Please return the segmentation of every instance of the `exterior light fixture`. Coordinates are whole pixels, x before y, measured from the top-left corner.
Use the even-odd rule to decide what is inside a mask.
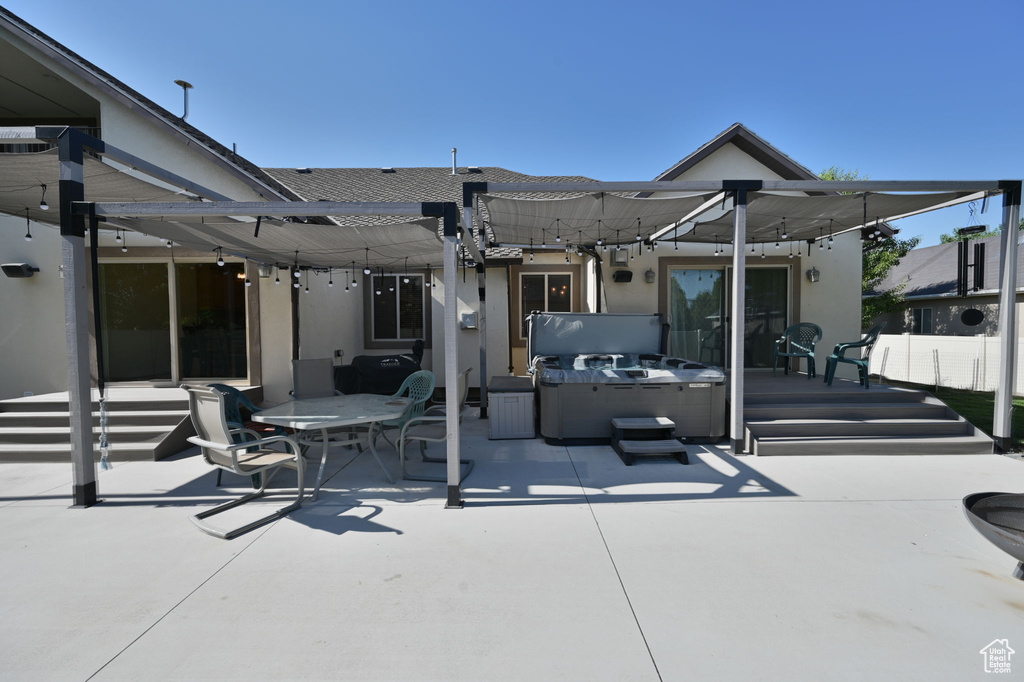
[[[41,183],[42,193],[41,199],[39,205],[40,210],[46,211],[50,209],[45,199],[45,195],[47,186]]]
[[[806,271],[806,276],[808,281],[812,283],[817,283],[820,279],[820,272],[817,268],[813,267],[810,270]]]
[[[218,255],[217,261],[216,261],[218,266],[224,266],[224,261],[222,257],[222,251],[221,247],[217,247],[217,251]]]
[[[122,242],[121,231],[119,230],[115,230],[115,242],[120,243]]]
[[[649,268],[645,273],[645,279],[646,283],[651,284],[655,282],[656,278],[656,274],[654,270]]]
[[[24,239],[29,242],[32,241],[31,228],[31,223],[29,215],[29,211],[26,207],[26,221],[27,231]]]

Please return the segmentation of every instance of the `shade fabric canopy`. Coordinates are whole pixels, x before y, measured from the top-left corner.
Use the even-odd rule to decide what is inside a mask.
[[[235,255],[267,264],[290,265],[297,262],[299,266],[325,269],[367,265],[397,271],[405,269],[438,268],[443,266],[443,245],[438,236],[438,222],[436,218],[423,218],[391,224],[353,226],[347,225],[329,225],[261,219],[257,238],[255,220],[240,222],[229,217],[216,217],[192,222],[130,218],[111,219],[114,223],[150,235],[172,240],[176,244],[199,251],[221,248],[223,255]]]
[[[498,245],[553,245],[559,235],[562,242],[594,246],[599,238],[604,242],[625,244],[653,237],[668,241],[716,242],[727,243],[732,239],[734,226],[733,197],[730,193],[700,194],[683,197],[632,198],[599,192],[565,199],[529,199],[504,197],[496,194],[480,194],[480,201],[487,211],[487,223]],[[815,240],[912,215],[981,198],[985,192],[960,191],[953,192],[905,194],[870,192],[852,194],[802,195],[749,192],[747,208],[747,243],[773,241],[785,234],[791,240]]]
[[[255,236],[256,216],[201,216],[133,217],[129,208],[123,217],[110,217],[104,228],[122,228],[172,241],[180,246],[198,251],[213,251],[220,248],[223,255],[247,258],[263,263],[320,268],[362,266],[381,267],[394,271],[442,266],[443,246],[438,234],[438,219],[364,215],[329,218],[333,224],[288,221],[282,216],[261,219],[259,237]],[[58,206],[59,172],[58,149],[43,152],[0,155],[0,212],[54,225],[61,221]],[[194,203],[201,200],[197,194],[171,185],[104,157],[85,155],[83,162],[85,200],[97,203]],[[49,210],[39,208],[44,186]],[[303,205],[297,202],[295,210],[301,214]]]
[[[645,239],[656,230],[671,224],[700,206],[713,195],[701,195],[665,198],[631,198],[603,192],[562,199],[528,199],[510,198],[492,194],[481,194],[479,198],[487,213],[487,222],[497,245],[511,246],[575,244],[595,245],[598,239],[611,244],[635,242],[638,234]]]

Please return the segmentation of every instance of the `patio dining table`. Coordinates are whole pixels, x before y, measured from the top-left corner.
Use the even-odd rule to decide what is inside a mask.
[[[340,427],[367,425],[366,441],[372,454],[384,472],[389,482],[394,483],[394,479],[380,457],[375,447],[374,431],[381,422],[401,417],[413,402],[411,398],[372,394],[350,394],[311,399],[295,400],[263,410],[253,415],[254,421],[293,428],[302,431],[320,431],[322,435],[322,457],[312,497],[313,502],[318,497],[330,445],[328,429]],[[361,439],[354,439],[347,444],[352,445],[362,443]]]

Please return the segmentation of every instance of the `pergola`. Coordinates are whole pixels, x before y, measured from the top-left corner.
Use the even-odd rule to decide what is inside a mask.
[[[92,261],[95,266],[99,222],[168,239],[196,249],[204,248],[269,264],[326,270],[352,267],[400,269],[438,267],[444,270],[445,379],[448,386],[457,386],[457,275],[459,246],[458,207],[454,202],[310,202],[292,201],[238,202],[74,129],[61,127],[39,127],[5,132],[4,137],[21,143],[56,142],[59,162],[60,209],[58,213],[62,243],[72,451],[74,506],[90,506],[97,501],[92,426],[88,328],[89,324],[85,235],[91,233]],[[459,458],[458,392],[446,390],[448,507],[462,507]],[[106,196],[142,196],[147,200],[126,202],[94,200]],[[52,214],[27,210],[26,216],[53,222]],[[89,187],[93,200],[85,201],[89,179],[101,185],[98,192]],[[318,224],[309,218],[332,217],[331,224]],[[476,252],[472,239],[468,239],[468,251]],[[301,215],[301,223],[287,219]]]
[[[93,262],[99,222],[160,236],[197,248],[205,247],[265,263],[340,270],[348,265],[429,267],[440,262],[444,275],[445,384],[457,386],[458,322],[456,318],[458,253],[463,250],[475,260],[480,298],[481,417],[487,417],[485,249],[496,246],[563,250],[572,245],[596,258],[608,246],[678,241],[732,244],[732,319],[744,318],[746,245],[782,239],[811,243],[855,230],[869,238],[889,233],[885,222],[989,196],[1003,196],[1003,226],[999,322],[1003,379],[997,392],[994,437],[999,448],[1008,448],[1015,363],[1016,226],[1020,218],[1021,181],[814,181],[752,180],[549,183],[464,183],[462,229],[467,238],[459,241],[459,206],[453,202],[237,202],[72,128],[38,126],[4,138],[58,143],[60,200],[59,223],[62,240],[75,506],[88,506],[96,502],[95,462],[92,445],[85,237],[87,229],[93,234]],[[730,421],[733,451],[743,449],[743,326],[735,323],[731,328]],[[447,391],[447,507],[461,507],[460,450],[456,391]],[[111,182],[110,196],[143,196],[143,201],[86,200],[87,183]],[[124,189],[131,181],[145,186],[143,195]],[[680,196],[636,198],[637,193],[672,193]],[[308,218],[331,217],[334,224],[309,223]],[[25,216],[47,219],[28,210]],[[308,222],[287,220],[298,215]]]
[[[464,223],[470,225],[475,217],[481,252],[486,246],[512,246],[532,250],[577,248],[599,258],[598,249],[664,240],[732,245],[731,319],[744,320],[746,246],[786,239],[812,243],[857,230],[866,239],[887,235],[886,222],[995,195],[1003,196],[1003,222],[999,318],[1002,381],[996,395],[994,435],[997,446],[1004,450],[1010,445],[1013,380],[1016,361],[1015,308],[1017,247],[1017,226],[1020,219],[1021,181],[916,181],[719,180],[713,181],[680,181],[564,183],[465,183],[464,188]],[[743,365],[743,327],[733,323],[730,332],[730,420],[733,452],[741,452],[744,446]],[[682,196],[637,198],[636,193],[670,193]],[[561,194],[574,194],[571,198],[549,198]],[[540,199],[522,198],[531,195],[545,195]]]

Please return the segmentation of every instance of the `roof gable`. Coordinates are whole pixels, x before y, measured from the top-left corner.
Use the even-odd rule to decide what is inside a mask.
[[[219,165],[240,178],[256,191],[273,198],[297,199],[297,197],[251,162],[228,149],[212,138],[151,100],[4,8],[0,6],[0,23],[66,68],[155,123],[168,129],[175,135],[183,139],[206,155]]]
[[[782,152],[738,122],[656,177],[655,181],[667,181],[674,180],[727,144],[732,144],[770,170],[786,180],[812,180],[819,179],[817,175]]]

